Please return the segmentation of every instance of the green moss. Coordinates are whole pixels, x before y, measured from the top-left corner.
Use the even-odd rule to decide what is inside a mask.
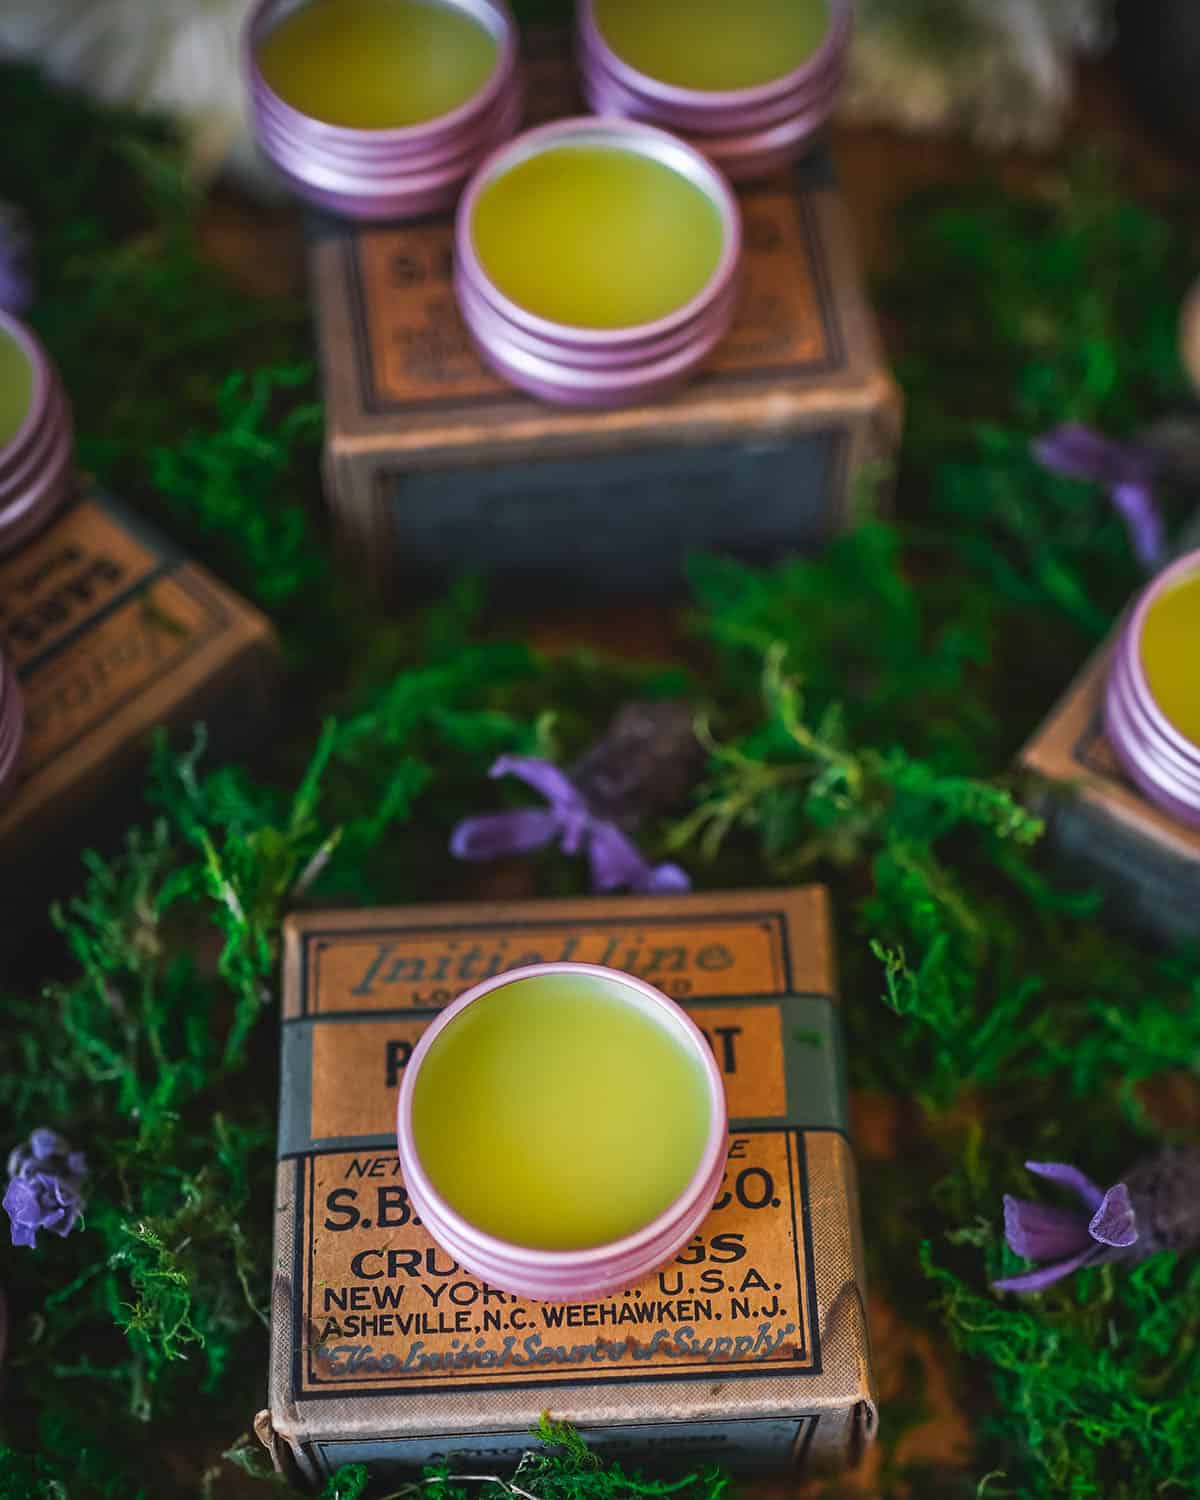
[[[1012,1263],[998,1238],[1001,1193],[1030,1192],[1025,1157],[1072,1159],[1108,1182],[1161,1137],[1145,1096],[1160,1074],[1195,1078],[1200,1047],[1200,973],[1195,954],[1155,955],[1097,922],[1095,893],[1062,887],[1005,775],[1010,760],[1138,581],[1122,527],[1098,490],[1043,476],[1029,458],[1029,439],[1068,416],[1129,434],[1181,399],[1173,323],[1194,263],[1194,207],[1163,215],[1088,166],[1023,199],[989,187],[918,201],[906,215],[888,309],[904,329],[909,435],[896,525],[869,519],[819,559],[754,570],[721,558],[693,560],[692,672],[635,666],[580,652],[548,659],[481,623],[481,590],[465,579],[423,616],[387,621],[337,572],[318,494],[319,415],[303,306],[238,294],[205,260],[169,132],[56,94],[23,69],[0,74],[22,141],[0,161],[0,195],[22,202],[38,230],[42,294],[34,316],[71,384],[85,460],[270,610],[283,631],[298,687],[278,742],[257,769],[209,767],[202,743],[160,745],[147,788],[149,815],[113,858],[88,857],[36,985],[3,1000],[0,1113],[11,1136],[52,1123],[86,1147],[93,1172],[84,1229],[3,1259],[11,1317],[0,1497],[221,1494],[268,1478],[254,1442],[228,1445],[261,1400],[269,1287],[279,921],[297,904],[451,898],[467,885],[445,849],[451,824],[510,796],[484,774],[500,751],[576,754],[628,694],[685,694],[704,705],[713,751],[692,808],[646,832],[650,852],[672,852],[710,887],[819,877],[835,891],[853,1080],[921,1101],[915,1139],[897,1167],[865,1163],[863,1201],[873,1284],[936,1337],[976,1420],[977,1451],[966,1472],[933,1477],[899,1462],[895,1435],[921,1415],[915,1391],[884,1411],[886,1493],[1151,1498],[1195,1488],[1200,1278],[1194,1260],[1088,1273],[1038,1299],[997,1299],[987,1281]],[[520,1480],[540,1500],[723,1495],[721,1474],[695,1474],[679,1487],[594,1462],[565,1429],[546,1429]],[[540,891],[578,890],[580,866],[550,855],[536,866]],[[435,1472],[403,1494],[503,1495]],[[367,1480],[343,1469],[326,1492],[350,1500]]]

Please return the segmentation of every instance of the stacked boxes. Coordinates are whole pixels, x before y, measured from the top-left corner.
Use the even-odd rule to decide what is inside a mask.
[[[575,1424],[600,1453],[666,1464],[715,1460],[749,1472],[851,1462],[874,1433],[875,1411],[866,1322],[854,1160],[846,1136],[846,1107],[827,900],[822,889],[316,914],[291,921],[287,930],[270,1404],[258,1427],[280,1464],[316,1481],[342,1462],[364,1461],[384,1475],[446,1456],[459,1466],[516,1459],[543,1411]],[[560,960],[603,963],[641,976],[678,998],[707,1035],[725,1075],[731,1130],[726,1182],[705,1228],[671,1265],[616,1297],[570,1306],[531,1302],[499,1292],[459,1268],[429,1237],[411,1210],[395,1155],[397,1088],[414,1044],[436,1011],[478,979],[528,963]]]

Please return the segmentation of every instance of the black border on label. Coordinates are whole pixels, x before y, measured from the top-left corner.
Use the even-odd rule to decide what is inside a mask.
[[[815,190],[802,184],[803,162],[793,174],[794,201],[801,235],[811,270],[818,317],[822,328],[824,352],[820,358],[732,370],[703,371],[696,381],[708,390],[760,385],[768,382],[831,374],[846,367],[845,341],[833,293],[832,278],[812,198]],[[533,406],[531,398],[517,390],[474,396],[431,396],[426,399],[395,400],[384,397],[376,386],[367,313],[367,299],[356,229],[342,229],[339,250],[344,295],[350,312],[360,409],[369,416],[444,414],[492,409],[501,412]],[[752,198],[768,189],[752,189],[742,196]]]
[[[390,931],[397,942],[433,935],[454,934],[471,937],[472,941],[492,929],[501,934],[544,929],[578,929],[583,926],[610,927],[626,921],[631,928],[640,927],[693,925],[707,928],[735,924],[757,924],[770,934],[774,960],[781,986],[776,995],[794,994],[793,973],[786,939],[787,917],[783,911],[768,908],[741,913],[697,911],[689,914],[646,913],[636,918],[574,916],[570,918],[520,919],[415,925],[399,928],[369,927],[326,931],[306,930],[300,954],[300,1015],[289,1020],[316,1016],[329,1017],[342,1012],[310,1009],[310,965],[319,962],[322,946],[365,938],[385,942]],[[737,989],[728,996],[714,994],[674,997],[680,999],[706,999],[739,998],[748,992]],[[492,975],[481,975],[476,979],[461,982],[456,994]],[[398,1006],[378,1006],[378,1011],[397,1011]],[[412,1006],[413,1013],[429,1008]],[[765,998],[772,998],[771,992],[759,992]]]
[[[798,1472],[802,1470],[820,1421],[820,1413],[782,1413],[768,1416],[748,1415],[743,1417],[667,1419],[657,1422],[586,1423],[586,1433],[613,1431],[642,1431],[653,1432],[672,1427],[741,1427],[759,1423],[795,1423],[800,1432],[799,1442],[793,1444],[793,1456],[790,1467]],[[501,1431],[476,1431],[435,1434],[417,1438],[355,1437],[312,1440],[307,1449],[327,1479],[343,1463],[357,1461],[352,1458],[339,1457],[335,1466],[325,1450],[334,1445],[347,1447],[356,1444],[393,1442],[400,1448],[408,1441],[425,1443],[441,1438],[457,1440],[475,1438],[494,1440],[501,1437],[530,1437],[513,1429]],[[751,1479],[759,1476],[751,1473]]]
[[[1135,786],[1122,774],[1114,756],[1111,763],[1104,764],[1096,753],[1096,746],[1101,743],[1107,744],[1107,737],[1104,730],[1102,712],[1097,709],[1072,746],[1071,757],[1075,763],[1107,782],[1140,795]]]
[[[51,754],[40,761],[26,761],[19,776],[18,787],[22,788],[118,715],[134,701],[189,659],[224,634],[232,621],[220,599],[194,574],[184,571],[170,572],[161,567],[73,629],[57,643],[17,671],[22,684],[37,671],[56,659],[86,632],[152,591],[157,582],[169,581],[180,588],[206,612],[207,619],[192,632],[179,638],[178,648],[169,652],[152,674],[141,679],[119,697],[109,702],[99,716],[84,724],[69,741],[55,746]]]
[[[436,1381],[431,1384],[407,1383],[395,1386],[349,1381],[322,1382],[314,1373],[306,1330],[313,1327],[312,1301],[315,1279],[314,1191],[311,1182],[316,1155],[355,1155],[354,1151],[310,1153],[297,1159],[296,1255],[292,1299],[292,1399],[294,1403],[416,1395],[456,1395],[492,1391],[546,1389],[582,1384],[578,1368],[556,1378],[505,1380],[495,1383]],[[587,1382],[601,1388],[732,1378],[760,1379],[785,1376],[811,1378],[823,1373],[806,1155],[801,1132],[792,1128],[754,1127],[738,1133],[783,1135],[789,1177],[795,1281],[800,1300],[806,1301],[806,1319],[800,1329],[808,1359],[737,1364],[659,1366],[644,1373],[603,1376]],[[800,1271],[800,1235],[804,1235],[805,1275]],[[327,1384],[327,1390],[312,1390],[312,1385]]]

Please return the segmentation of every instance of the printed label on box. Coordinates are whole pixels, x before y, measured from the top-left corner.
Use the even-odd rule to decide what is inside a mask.
[[[367,351],[365,404],[376,409],[450,400],[513,399],[511,388],[489,373],[474,350],[459,313],[453,289],[453,225],[440,223],[358,230],[344,244],[348,293]],[[819,284],[819,243],[804,201],[788,183],[776,183],[742,195],[746,250],[740,308],[734,328],[707,362],[710,374],[735,376],[810,373],[828,361],[832,348]]]
[[[0,641],[18,671],[51,650],[121,599],[130,596],[163,570],[163,562],[96,504],[88,502],[73,508],[41,535],[10,558],[0,561]]]
[[[461,927],[404,930],[391,934],[340,934],[334,938],[310,937],[305,945],[301,995],[302,1013],[311,1015],[372,1010],[435,1009],[448,1003],[469,986],[501,972],[537,963],[578,962],[617,968],[651,982],[675,998],[784,994],[792,990],[781,916],[767,913],[689,920],[648,914],[638,921],[582,920],[483,923],[464,933]]]
[[[100,505],[87,500],[68,511],[28,547],[0,564],[0,644],[16,665],[25,703],[26,737],[19,779],[28,788],[48,767],[230,626],[228,611],[202,580],[153,550]],[[17,818],[21,804],[13,803],[0,820],[0,826]]]
[[[296,1165],[301,1223],[297,1284],[305,1289],[297,1306],[295,1395],[464,1389],[503,1385],[548,1386],[586,1376],[594,1381],[812,1372],[818,1362],[802,1139],[795,1131],[767,1129],[732,1133],[723,1189],[701,1231],[670,1265],[615,1297],[584,1303],[533,1302],[498,1291],[464,1271],[431,1240],[411,1208],[395,1153],[328,1152],[302,1158]]]
[[[316,1140],[367,1135],[387,1136],[394,1128],[398,1087],[415,1044],[432,1016],[375,1019],[341,1024],[317,1024],[311,1031],[311,1138]],[[728,1110],[732,1118],[786,1117],[787,1102],[781,1016],[778,1004],[738,1006],[702,1005],[688,1009],[706,1036],[724,1077]]]
[[[22,776],[26,781],[160,679],[222,630],[225,619],[215,603],[169,579],[94,624],[71,648],[42,657],[36,669],[21,674],[26,708],[27,741],[22,763]]]

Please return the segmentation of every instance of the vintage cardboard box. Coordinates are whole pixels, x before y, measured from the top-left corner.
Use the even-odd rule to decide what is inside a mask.
[[[1094,655],[1062,700],[1021,753],[1021,766],[1041,777],[1068,785],[1060,793],[1039,796],[1039,810],[1048,814],[1050,839],[1061,860],[1081,881],[1105,886],[1114,919],[1170,942],[1200,940],[1200,831],[1189,829],[1149,802],[1125,775],[1108,744],[1103,727],[1103,698],[1113,644],[1111,640]]]
[[[875,1431],[875,1410],[865,1308],[854,1160],[845,1134],[846,1110],[828,907],[823,889],[437,907],[308,916],[289,922],[285,937],[282,1078],[269,1407],[256,1426],[277,1460],[314,1482],[345,1461],[401,1471],[444,1456],[458,1466],[515,1462],[542,1411],[576,1424],[600,1452],[660,1466],[716,1459],[744,1472],[852,1462]],[[524,963],[555,959],[604,963],[641,975],[679,998],[707,1034],[725,1074],[732,1131],[723,1192],[702,1232],[672,1264],[616,1298],[563,1306],[520,1300],[473,1279],[434,1245],[413,1215],[398,1170],[394,1129],[397,1088],[412,1047],[433,1014],[472,982]]]
[[[0,647],[16,666],[25,701],[26,739],[15,796],[0,809],[0,890],[30,892],[53,877],[58,854],[77,853],[101,833],[105,823],[126,818],[132,800],[124,796],[143,761],[151,732],[159,724],[184,729],[203,719],[220,747],[231,753],[246,749],[263,728],[277,666],[276,643],[268,621],[117,503],[93,490],[85,493],[29,544],[0,561]]]
[[[848,523],[855,474],[892,454],[898,443],[900,400],[882,359],[844,204],[823,151],[800,169],[743,192],[748,272],[739,322],[700,377],[670,399],[614,413],[572,412],[545,406],[507,387],[483,369],[458,315],[451,282],[452,221],[390,226],[312,225],[310,272],[326,398],[326,488],[345,543],[363,570],[399,598],[450,573],[484,571],[499,593],[576,601],[582,596],[645,595],[680,589],[682,559],[690,550],[715,549],[757,559],[816,544]],[[548,31],[528,38],[530,124],[582,111],[562,37]]]

